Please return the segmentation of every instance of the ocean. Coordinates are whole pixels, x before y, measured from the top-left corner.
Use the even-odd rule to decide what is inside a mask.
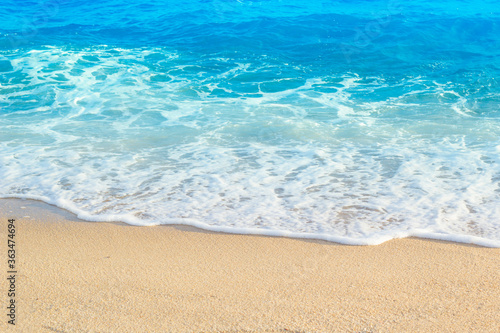
[[[89,221],[121,221],[136,225],[185,224],[216,231],[322,239],[352,245],[375,245],[394,238],[414,236],[500,247],[500,7],[496,1],[361,0],[357,1],[295,0],[170,0],[166,1],[122,0],[85,1],[75,0],[3,0],[0,4],[0,197],[38,199],[68,210]]]

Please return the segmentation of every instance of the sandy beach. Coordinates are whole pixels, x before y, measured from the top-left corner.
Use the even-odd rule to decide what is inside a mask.
[[[234,235],[208,232],[181,226],[135,227],[117,223],[92,223],[81,221],[70,213],[38,201],[11,199],[1,199],[0,203],[1,241],[3,248],[2,270],[7,276],[7,220],[15,219],[16,278],[15,282],[16,326],[9,325],[7,313],[9,281],[2,277],[2,317],[0,331],[37,332],[500,332],[500,249],[421,239],[393,240],[377,246],[348,246],[325,242],[273,237]]]

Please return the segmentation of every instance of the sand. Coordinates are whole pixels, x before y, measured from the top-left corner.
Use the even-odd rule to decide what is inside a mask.
[[[7,218],[16,218],[16,326],[7,324],[9,280],[2,278],[2,317],[0,331],[33,332],[496,332],[500,332],[500,250],[456,243],[411,238],[390,241],[377,246],[346,246],[327,242],[273,237],[221,234],[180,226],[135,227],[116,223],[92,223],[79,220],[71,213],[37,201],[12,199],[0,199],[0,238],[3,276],[7,276]]]

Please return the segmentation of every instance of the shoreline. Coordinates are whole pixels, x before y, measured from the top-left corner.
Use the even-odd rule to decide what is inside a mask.
[[[242,235],[272,237],[282,237],[300,240],[308,240],[352,246],[376,246],[392,240],[399,239],[415,238],[419,239],[440,241],[461,244],[467,244],[489,248],[500,248],[500,242],[495,240],[469,235],[453,235],[441,233],[435,233],[423,231],[412,231],[398,237],[382,236],[376,241],[365,239],[358,239],[349,237],[307,233],[292,232],[281,230],[250,228],[237,228],[222,226],[214,226],[189,220],[190,224],[175,223],[152,225],[142,225],[134,223],[125,222],[119,219],[110,219],[106,218],[98,219],[94,217],[84,218],[81,217],[70,209],[62,208],[55,204],[38,199],[10,197],[0,198],[0,212],[4,207],[5,203],[11,201],[32,202],[32,205],[42,209],[47,209],[65,216],[71,216],[71,219],[75,219],[79,222],[96,223],[109,223],[126,226],[149,227],[169,227],[180,228],[181,230],[214,233],[218,233],[230,235]]]
[[[17,296],[18,312],[16,329],[6,323],[5,316],[0,325],[1,331],[72,332],[152,331],[157,332],[323,332],[471,331],[496,332],[500,329],[500,307],[496,295],[500,294],[498,281],[500,269],[500,249],[447,241],[410,238],[391,240],[377,246],[353,246],[318,240],[256,235],[227,234],[181,225],[141,227],[120,223],[82,221],[69,212],[39,201],[24,199],[0,199],[1,237],[7,255],[7,218],[16,218],[16,244],[18,265]]]

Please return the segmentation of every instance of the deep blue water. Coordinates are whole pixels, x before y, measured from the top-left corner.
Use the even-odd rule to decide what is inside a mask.
[[[120,220],[139,225],[182,223],[231,232],[277,234],[320,238],[356,244],[375,244],[388,239],[413,235],[500,246],[500,6],[494,1],[306,1],[176,1],[39,1],[1,1],[0,13],[0,197],[36,198],[66,208],[89,220]]]

